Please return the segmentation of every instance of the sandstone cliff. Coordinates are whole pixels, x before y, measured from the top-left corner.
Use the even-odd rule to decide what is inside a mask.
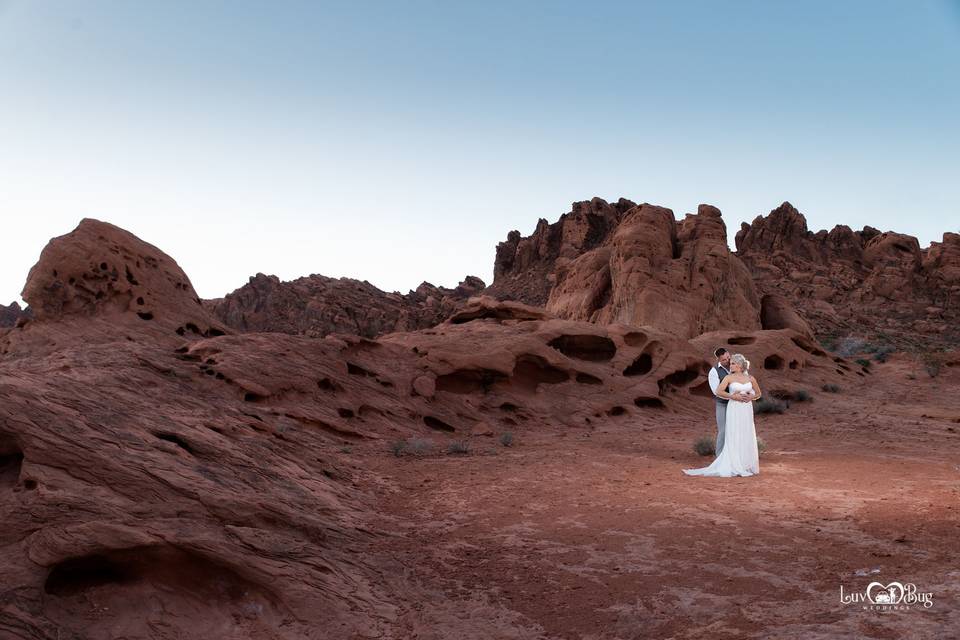
[[[852,334],[908,349],[928,349],[960,345],[960,234],[945,233],[941,242],[922,249],[915,237],[893,232],[882,232],[869,226],[857,232],[843,225],[814,233],[808,230],[805,217],[789,203],[785,202],[766,216],[759,216],[750,224],[744,223],[736,236],[737,254],[750,269],[760,295],[786,299],[822,339],[831,342]]]

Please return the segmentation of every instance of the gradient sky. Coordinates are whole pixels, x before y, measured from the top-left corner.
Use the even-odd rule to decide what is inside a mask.
[[[553,221],[576,200],[625,198],[672,207],[678,219],[704,201],[722,209],[731,237],[740,224],[789,200],[807,216],[811,229],[868,225],[917,235],[923,246],[960,226],[960,4],[944,1],[517,2],[477,1],[322,2],[0,0],[0,303],[18,299],[27,273],[49,238],[69,232],[85,216],[122,226],[175,257],[203,297],[220,297],[260,271],[289,279],[312,273],[363,278],[384,289],[406,292],[424,280],[451,287],[469,273],[491,282],[495,246],[512,228],[529,235],[540,216]]]

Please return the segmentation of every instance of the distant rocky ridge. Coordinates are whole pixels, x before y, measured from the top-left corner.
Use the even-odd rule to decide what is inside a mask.
[[[614,206],[599,198],[577,203],[553,225],[541,219],[532,235],[523,239],[515,230],[497,248],[494,282],[486,292],[500,299],[520,300],[529,304],[541,304],[558,317],[608,324],[617,323],[652,326],[682,338],[692,338],[707,332],[724,329],[756,330],[790,328],[810,336],[810,327],[792,309],[787,301],[777,296],[760,297],[747,266],[728,249],[726,230],[719,209],[705,204],[678,222],[670,209],[620,199]]]
[[[315,274],[284,283],[277,277],[258,273],[244,286],[221,299],[205,301],[205,306],[226,324],[240,331],[275,332],[320,337],[333,333],[346,333],[371,338],[387,333],[432,327],[450,317],[464,301],[483,290],[486,284],[479,278],[468,276],[454,289],[438,287],[426,282],[407,294],[384,292],[368,282],[347,278],[337,279]]]
[[[336,332],[370,337],[432,327],[452,316],[470,297],[478,294],[544,308],[552,317],[601,324],[645,325],[687,340],[717,330],[789,329],[829,344],[851,335],[905,350],[952,348],[960,343],[960,234],[945,233],[942,241],[922,250],[914,237],[867,227],[857,232],[845,226],[815,233],[808,230],[805,217],[788,202],[740,228],[736,235],[737,252],[730,251],[726,226],[717,208],[704,204],[678,221],[670,209],[621,199],[612,203],[597,198],[576,203],[553,224],[541,218],[530,237],[514,230],[496,248],[492,285],[470,275],[453,290],[425,283],[407,294],[387,293],[366,282],[313,275],[288,282],[261,273],[223,299],[204,301],[204,306],[223,323],[237,331],[267,331],[319,337]]]
[[[737,255],[751,269],[758,292],[782,295],[812,327],[818,338],[827,343],[854,334],[905,349],[920,350],[957,347],[960,340],[960,234],[944,233],[942,242],[934,242],[927,248],[921,248],[916,237],[893,232],[882,232],[869,226],[857,232],[843,225],[814,233],[808,230],[804,216],[786,201],[767,216],[759,216],[750,224],[744,223],[736,236]]]
[[[769,214],[743,224],[736,236],[737,252],[730,252],[719,210],[706,204],[677,222],[671,210],[621,199],[615,205],[598,198],[575,204],[552,225],[542,218],[530,237],[513,230],[497,248],[494,281],[486,292],[497,298],[541,305],[559,317],[605,323],[620,322],[654,326],[684,338],[723,328],[764,329],[790,328],[829,343],[850,335],[913,350],[950,348],[960,344],[960,234],[945,233],[942,241],[922,250],[915,237],[869,228],[855,232],[843,225],[814,234],[807,229],[805,218],[787,201]]]

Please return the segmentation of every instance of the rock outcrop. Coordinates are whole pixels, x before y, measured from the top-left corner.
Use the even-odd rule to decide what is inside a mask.
[[[500,299],[511,299],[537,306],[545,306],[555,282],[554,272],[558,262],[561,266],[605,243],[626,212],[637,205],[624,198],[611,205],[599,197],[591,200],[574,203],[570,212],[563,215],[553,225],[541,217],[532,235],[524,238],[515,230],[509,233],[506,241],[499,244],[496,250],[494,269],[494,281],[485,293]]]
[[[152,334],[209,336],[225,334],[226,330],[207,312],[189,280],[174,260],[158,249],[126,231],[108,223],[85,218],[72,233],[52,239],[44,249],[37,264],[30,271],[22,294],[36,321],[47,321],[105,319],[107,324],[120,328],[129,324],[146,328]]]
[[[844,225],[815,233],[808,230],[805,218],[789,202],[743,226],[736,236],[737,253],[728,251],[726,231],[718,209],[705,204],[678,222],[669,209],[622,200],[612,204],[598,198],[577,203],[553,225],[541,218],[533,234],[525,239],[515,230],[497,247],[494,282],[484,292],[496,298],[541,306],[557,317],[593,322],[650,325],[683,338],[723,329],[789,329],[833,344],[843,337],[856,336],[914,351],[957,347],[960,337],[960,234],[944,233],[943,240],[923,249],[914,237],[867,227],[857,232]]]
[[[784,390],[866,373],[833,358],[796,330],[717,332],[689,341],[656,327],[559,319],[540,308],[483,297],[469,299],[446,321],[430,329],[392,333],[377,340],[339,333],[320,338],[278,333],[227,333],[198,301],[188,278],[169,256],[116,227],[87,219],[73,232],[49,243],[23,291],[37,316],[0,337],[0,636],[39,639],[122,637],[275,639],[384,636],[398,625],[398,603],[412,611],[426,596],[392,558],[363,553],[370,540],[398,535],[381,523],[369,490],[384,480],[364,467],[364,456],[384,455],[387,442],[399,438],[479,439],[504,432],[588,430],[606,421],[692,413],[709,398],[706,357],[716,343],[735,345],[765,369],[764,384]],[[694,251],[689,264],[711,264]]]
[[[606,324],[615,323],[653,326],[684,339],[722,328],[759,329],[761,325],[761,303],[748,270],[728,249],[725,226],[719,210],[706,204],[677,223],[670,209],[644,204],[637,206],[623,198],[614,206],[596,198],[589,202],[575,203],[573,210],[551,226],[542,221],[531,238],[520,239],[515,231],[498,247],[494,282],[486,293],[502,298],[544,304],[547,310],[558,317]]]
[[[207,301],[207,307],[225,324],[240,331],[276,332],[319,337],[332,333],[351,333],[370,338],[389,332],[414,330],[434,326],[447,318],[469,297],[483,290],[485,283],[477,277],[469,276],[454,289],[443,288],[424,282],[416,290],[404,295],[382,291],[368,282],[344,278],[339,279],[313,275],[282,283],[276,276],[257,274],[244,286],[219,300]]]
[[[960,235],[945,233],[942,241],[922,250],[916,238],[899,233],[885,232],[869,227],[855,232],[845,225],[814,233],[808,230],[805,217],[789,203],[785,203],[766,216],[759,216],[750,224],[744,223],[736,236],[737,254],[750,269],[762,298],[762,315],[775,324],[798,327],[796,314],[822,339],[829,341],[850,335],[867,337],[903,348],[922,350],[960,344]],[[791,308],[784,310],[785,301]]]
[[[32,314],[29,309],[22,309],[16,301],[7,306],[0,305],[0,328],[6,328],[13,327],[22,319],[28,319]]]

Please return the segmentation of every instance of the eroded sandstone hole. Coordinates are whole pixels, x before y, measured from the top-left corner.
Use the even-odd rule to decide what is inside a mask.
[[[98,586],[110,584],[122,585],[135,580],[135,575],[125,563],[118,562],[105,555],[96,554],[79,558],[65,560],[54,567],[44,584],[45,593],[58,596],[70,596]]]
[[[602,380],[595,376],[582,372],[576,372],[576,382],[583,384],[598,385],[602,384]]]
[[[638,397],[634,399],[634,403],[637,407],[644,408],[664,408],[665,406],[663,402],[659,398],[649,397]]]
[[[784,365],[784,359],[778,355],[774,354],[771,354],[764,359],[763,368],[769,370],[779,370],[783,369]]]
[[[608,361],[616,355],[616,345],[612,340],[606,337],[588,334],[580,335],[562,335],[550,341],[548,345],[571,358],[589,361]]]
[[[64,560],[52,567],[44,584],[45,593],[56,596],[72,596],[96,587],[107,585],[123,586],[135,583],[151,583],[155,586],[175,587],[185,593],[196,593],[210,591],[229,598],[235,598],[258,588],[241,577],[228,567],[219,565],[196,554],[175,548],[162,546],[152,547],[148,546],[102,552]]]
[[[660,359],[665,349],[660,341],[654,340],[645,346],[641,354],[634,359],[633,362],[624,369],[623,375],[628,376],[639,376],[646,375],[651,372],[654,366],[654,357]]]
[[[534,354],[520,354],[516,359],[511,382],[519,388],[530,391],[535,390],[539,384],[555,384],[567,381],[570,377],[568,372],[552,365],[545,359]]]
[[[501,372],[489,369],[460,369],[447,374],[438,376],[436,380],[436,389],[453,393],[464,394],[489,391],[492,386],[498,382],[506,380],[507,376]]]
[[[20,448],[11,437],[0,434],[0,488],[11,488],[15,486],[19,478],[23,460],[23,454]]]
[[[688,386],[697,379],[700,375],[709,371],[709,364],[705,363],[690,363],[683,369],[677,370],[669,374],[658,380],[658,386],[660,395],[665,395],[669,390]]]
[[[193,449],[186,440],[175,434],[167,432],[156,432],[152,435],[159,439],[174,444],[188,453],[195,454]]]
[[[456,431],[453,426],[438,418],[429,415],[422,418],[425,425],[432,429],[451,433]]]
[[[623,336],[624,342],[629,346],[639,347],[645,345],[648,339],[646,334],[642,332],[638,332],[629,332]]]
[[[152,637],[152,628],[146,620],[152,615],[151,602],[158,598],[163,602],[164,616],[169,625],[170,637],[216,637],[216,632],[228,628],[237,630],[236,621],[277,623],[284,610],[268,589],[245,578],[232,568],[186,550],[164,545],[105,551],[64,560],[51,567],[44,584],[44,614],[66,630],[76,626],[89,611],[91,600],[99,604],[98,623],[120,620],[132,637]]]
[[[624,369],[623,374],[625,376],[632,376],[647,375],[652,369],[653,365],[652,356],[648,353],[643,353]]]

